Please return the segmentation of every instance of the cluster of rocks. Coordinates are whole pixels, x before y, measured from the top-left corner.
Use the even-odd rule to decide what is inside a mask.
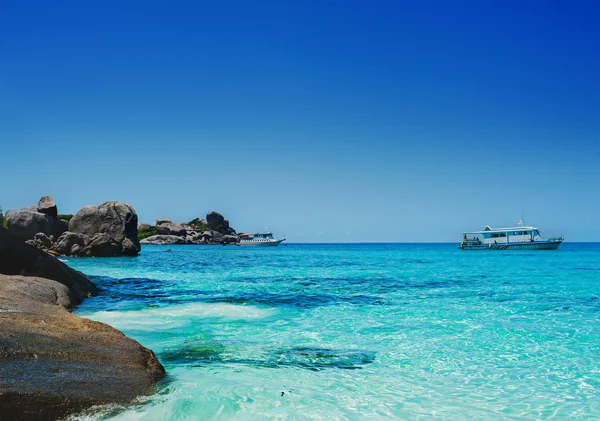
[[[33,240],[37,233],[42,233],[44,236],[57,238],[69,228],[69,222],[58,217],[58,212],[57,207],[53,199],[49,196],[43,196],[37,204],[32,206],[18,210],[8,210],[5,215],[9,231],[18,238],[24,241]]]
[[[59,218],[56,204],[50,196],[43,196],[37,205],[17,210],[9,210],[6,214],[7,228],[9,232],[19,239],[52,255],[109,257],[110,256],[135,256],[140,252],[141,247],[137,237],[137,229],[138,219],[135,211],[131,205],[111,201],[95,206],[86,206],[74,215],[69,221]]]
[[[206,214],[206,219],[198,219],[186,224],[173,223],[170,219],[162,219],[156,220],[154,226],[146,223],[141,223],[138,227],[138,232],[152,232],[156,231],[156,233],[140,241],[144,244],[234,244],[239,242],[239,237],[226,219],[219,212],[211,211]]]
[[[0,418],[15,421],[25,420],[30,421],[60,419],[98,405],[112,404],[128,404],[139,396],[154,393],[156,382],[164,377],[165,371],[153,352],[108,325],[72,315],[70,310],[88,296],[96,294],[96,286],[84,275],[44,252],[27,244],[0,226]]]

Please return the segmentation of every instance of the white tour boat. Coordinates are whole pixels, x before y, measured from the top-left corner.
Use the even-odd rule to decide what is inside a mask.
[[[509,249],[532,250],[554,250],[558,248],[563,241],[563,237],[553,238],[542,238],[539,231],[536,227],[523,225],[521,220],[518,227],[498,228],[491,228],[487,225],[483,231],[463,232],[463,240],[458,247],[463,250],[505,250]]]
[[[240,239],[237,245],[242,246],[277,246],[286,239],[275,239],[272,234],[267,232],[267,233],[241,234],[239,235]]]

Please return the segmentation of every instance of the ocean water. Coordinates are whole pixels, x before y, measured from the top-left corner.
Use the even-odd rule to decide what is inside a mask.
[[[314,420],[441,419],[446,420],[551,419],[600,419],[600,244],[565,244],[557,251],[470,252],[457,250],[456,244],[291,244],[274,248],[253,248],[209,246],[145,246],[138,258],[66,259],[69,265],[91,276],[100,288],[100,296],[86,300],[75,314],[110,324],[154,351],[167,370],[168,378],[157,387],[157,393],[130,406],[98,408],[77,419],[146,420]]]

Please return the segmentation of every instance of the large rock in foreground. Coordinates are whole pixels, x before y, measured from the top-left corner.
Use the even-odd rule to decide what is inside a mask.
[[[77,297],[63,284],[45,278],[0,275],[0,418],[13,421],[24,420],[30,421],[59,419],[97,405],[113,403],[128,404],[138,396],[153,393],[155,383],[164,376],[164,369],[152,352],[108,325],[77,317],[66,311],[77,301]]]
[[[133,256],[138,254],[141,248],[137,235],[138,218],[133,206],[111,201],[95,206],[87,206],[83,208],[73,216],[69,223],[69,231],[89,236],[94,247],[87,245],[84,254],[88,256],[110,256],[122,255]],[[96,243],[93,238],[98,234],[106,234],[107,236],[98,237]],[[116,242],[120,246],[117,251],[112,242]],[[111,254],[106,254],[108,250]],[[97,252],[101,254],[93,254]]]

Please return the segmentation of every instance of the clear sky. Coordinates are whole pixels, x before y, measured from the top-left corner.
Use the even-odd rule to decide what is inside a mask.
[[[62,213],[73,213],[83,206],[117,199],[134,205],[142,222],[167,217],[182,223],[213,209],[223,213],[239,232],[268,229],[294,242],[357,241],[460,241],[462,231],[516,223],[521,215],[522,196],[525,222],[538,226],[544,234],[562,234],[570,241],[600,241],[600,1],[352,1],[346,0],[138,2],[128,1],[5,1],[0,2],[0,158],[3,180],[0,190],[0,204],[5,210],[34,204],[42,195],[53,195]]]

